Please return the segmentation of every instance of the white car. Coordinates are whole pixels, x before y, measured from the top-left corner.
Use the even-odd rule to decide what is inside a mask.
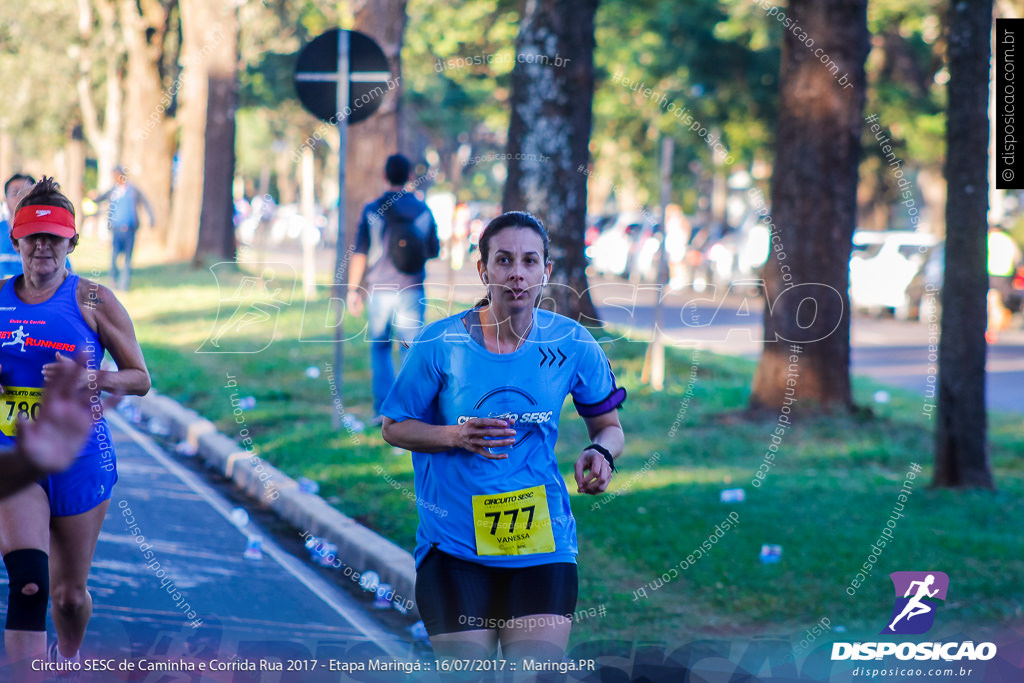
[[[612,226],[605,229],[585,252],[596,271],[606,275],[614,275],[628,279],[632,277],[639,277],[652,282],[656,276],[657,256],[660,249],[660,237],[653,234],[654,220],[650,215],[639,212],[627,212],[620,215]]]
[[[927,233],[911,231],[874,231],[858,230],[853,235],[853,251],[849,266],[849,292],[851,304],[854,310],[864,310],[877,313],[890,308],[897,318],[906,318],[911,316],[912,302],[908,288],[921,269],[938,240],[935,236]]]

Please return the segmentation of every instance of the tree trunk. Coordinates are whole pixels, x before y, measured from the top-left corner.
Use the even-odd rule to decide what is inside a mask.
[[[554,266],[545,296],[553,300],[555,311],[583,322],[600,323],[588,289],[584,243],[587,190],[588,146],[590,140],[594,83],[594,21],[598,0],[536,0],[526,4],[520,22],[516,48],[517,60],[512,73],[511,113],[508,137],[508,171],[503,200],[503,210],[524,210],[536,215],[546,225],[551,237],[550,256]]]
[[[173,161],[175,150],[175,123],[169,113],[181,82],[177,79],[165,89],[161,69],[165,54],[165,40],[171,8],[156,0],[139,3],[135,0],[121,0],[121,24],[127,56],[124,156],[124,163],[133,170],[134,181],[151,202],[155,214],[157,239],[165,246],[168,242]]]
[[[75,207],[80,207],[84,196],[85,158],[85,147],[81,127],[76,125],[70,130],[65,147],[65,180],[62,184],[62,188],[65,194]]]
[[[786,394],[787,382],[798,378],[798,395],[804,409],[851,410],[848,274],[852,235],[856,224],[858,167],[866,82],[864,64],[870,46],[866,20],[866,0],[791,0],[787,16],[816,40],[811,49],[790,31],[784,31],[780,79],[780,99],[771,203],[773,224],[772,252],[765,268],[766,299],[764,349],[754,377],[750,402],[752,408],[777,410],[794,399]],[[813,48],[821,48],[839,67],[835,74],[815,56]],[[796,368],[790,367],[793,354],[800,358]]]
[[[181,75],[182,83],[179,92],[181,96],[179,169],[172,198],[171,233],[168,243],[171,257],[177,259],[187,259],[194,256],[198,241],[203,195],[205,164],[205,149],[209,76],[207,61],[209,53],[222,41],[228,40],[229,31],[226,15],[230,8],[208,0],[181,0],[180,7],[182,30],[182,53],[185,66]]]
[[[277,153],[275,160],[275,169],[277,185],[277,200],[280,205],[292,204],[296,202],[297,194],[295,179],[299,169],[292,159],[291,151],[283,150]]]
[[[6,130],[0,130],[0,177],[5,181],[15,172],[14,143],[13,135]]]
[[[397,87],[384,93],[380,106],[371,117],[350,127],[347,142],[346,195],[346,242],[351,245],[363,206],[378,197],[385,188],[384,167],[387,156],[401,151],[412,157],[411,150],[403,150],[400,139],[401,49],[406,21],[406,0],[380,0],[369,2],[364,0],[355,4],[353,29],[362,32],[376,41],[388,59],[392,81]]]
[[[992,0],[969,3],[953,0],[948,18],[950,28],[946,178],[947,182],[945,272],[942,295],[941,339],[940,343],[934,486],[994,488],[987,452],[987,424],[985,399],[987,256],[988,158],[989,119],[988,100]]]
[[[237,9],[232,8],[226,12],[221,23],[222,38],[207,56],[208,88],[205,142],[203,195],[199,235],[193,262],[197,266],[203,263],[206,256],[221,260],[235,260],[232,187],[235,168],[235,119],[237,104],[238,30]]]
[[[94,28],[92,10],[87,0],[79,0],[79,34],[83,45],[76,84],[82,113],[84,137],[97,155],[98,167],[98,184],[101,191],[113,183],[113,169],[118,162],[121,151],[123,78],[118,64],[121,48],[118,43],[116,31],[116,7],[113,0],[94,0],[94,6],[99,17],[100,41],[94,40]],[[97,109],[92,95],[92,76],[90,72],[92,60],[101,54],[106,66],[106,99],[102,116]]]
[[[946,184],[942,174],[942,169],[936,165],[935,167],[927,166],[921,169],[917,179],[917,184],[923,198],[923,204],[921,208],[921,226],[926,231],[941,238],[944,233],[944,221],[943,208],[946,202]]]

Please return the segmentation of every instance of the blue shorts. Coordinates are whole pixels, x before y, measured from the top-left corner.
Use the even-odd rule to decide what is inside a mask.
[[[112,448],[103,451],[79,456],[69,468],[63,472],[43,478],[39,482],[49,497],[51,517],[59,517],[77,515],[93,509],[103,502],[111,498],[113,485],[117,482],[116,461]]]

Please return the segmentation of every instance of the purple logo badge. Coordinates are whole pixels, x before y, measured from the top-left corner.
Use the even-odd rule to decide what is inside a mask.
[[[935,609],[939,600],[945,600],[949,583],[948,575],[938,571],[917,572],[913,571],[891,572],[890,577],[894,584],[895,602],[889,625],[880,633],[887,634],[917,635],[926,633],[933,626]]]

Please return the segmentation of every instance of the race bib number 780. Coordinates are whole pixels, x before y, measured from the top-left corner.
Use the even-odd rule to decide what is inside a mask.
[[[4,392],[0,397],[0,432],[10,437],[14,437],[18,418],[33,420],[38,417],[43,389],[34,387],[4,387]]]

